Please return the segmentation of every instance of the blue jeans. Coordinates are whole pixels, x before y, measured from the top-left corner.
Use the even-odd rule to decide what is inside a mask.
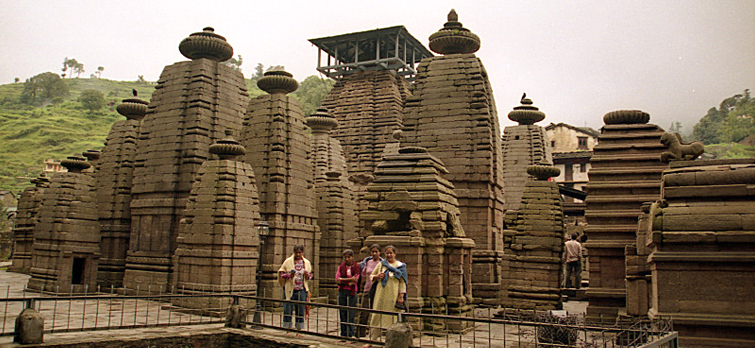
[[[356,337],[355,326],[353,325],[355,322],[355,317],[356,311],[354,310],[339,309],[340,321],[340,335],[344,337]],[[343,306],[356,307],[357,303],[357,296],[351,294],[351,290],[338,289],[337,301],[339,306]]]
[[[301,330],[304,328],[304,318],[306,309],[304,304],[300,304],[284,303],[284,313],[282,326],[285,328],[291,328],[291,315],[293,311],[295,315],[296,329]],[[307,292],[303,289],[299,290],[294,290],[290,299],[294,301],[306,301],[307,297]],[[285,291],[284,294],[285,297]]]

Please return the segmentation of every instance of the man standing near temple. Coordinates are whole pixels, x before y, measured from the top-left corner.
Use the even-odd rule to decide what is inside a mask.
[[[574,273],[576,289],[579,289],[581,285],[581,273],[582,251],[581,244],[577,241],[578,235],[575,233],[571,235],[571,239],[565,243],[565,252],[566,274],[566,288],[572,288],[571,283],[572,275]]]

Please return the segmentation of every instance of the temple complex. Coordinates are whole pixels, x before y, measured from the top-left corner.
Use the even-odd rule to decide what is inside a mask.
[[[397,154],[386,156],[375,171],[375,181],[369,184],[366,198],[369,202],[368,209],[360,214],[361,233],[366,247],[373,244],[392,245],[397,248],[397,259],[407,264],[408,278],[407,293],[410,308],[417,308],[424,313],[443,313],[472,316],[472,251],[476,243],[467,237],[460,220],[460,212],[453,184],[444,178],[448,173],[441,161],[427,152],[424,148],[412,147],[402,147]],[[467,322],[453,323],[454,327],[444,327],[441,320],[423,322],[424,329],[461,331],[467,326]]]
[[[83,174],[82,170],[91,167],[85,158],[80,156],[72,156],[60,162],[68,171],[56,173],[50,180],[49,187],[44,190],[34,231],[34,240],[30,277],[27,288],[38,291],[60,293],[77,293],[96,292],[98,264],[100,253],[100,229],[94,192],[95,179],[90,175]]]
[[[135,155],[141,126],[141,121],[146,113],[148,103],[135,96],[125,100],[115,108],[126,120],[115,121],[108,135],[100,157],[100,166],[95,173],[96,183],[96,193],[101,231],[101,255],[98,275],[99,279],[98,284],[104,287],[122,287],[131,227],[131,216],[130,212],[131,196]]]
[[[298,83],[289,72],[282,71],[268,71],[258,82],[258,87],[269,94],[253,98],[248,105],[240,142],[247,150],[241,160],[252,165],[259,194],[261,219],[269,223],[269,234],[265,237],[262,255],[262,293],[280,299],[282,290],[277,281],[277,270],[285,259],[293,254],[293,247],[298,244],[304,245],[304,256],[314,265],[319,264],[320,241],[321,235],[317,222],[315,203],[314,171],[312,145],[301,106],[297,100],[287,95],[298,88]],[[315,271],[314,289],[317,289],[317,281],[320,276],[319,272]],[[334,275],[322,275],[329,278]]]
[[[140,288],[165,289],[170,286],[170,275],[172,271],[171,255],[175,249],[179,223],[185,210],[191,186],[202,163],[211,158],[209,147],[215,141],[222,138],[226,128],[240,133],[248,99],[243,75],[232,68],[220,63],[232,57],[233,49],[222,36],[215,34],[212,28],[205,28],[203,32],[194,33],[180,43],[179,48],[182,54],[191,60],[176,63],[165,68],[160,76],[143,121],[135,153],[131,207],[131,230],[123,286],[133,289]]]
[[[500,129],[490,81],[477,52],[481,39],[462,25],[452,9],[443,28],[429,37],[429,50],[400,26],[309,40],[318,48],[318,71],[337,82],[315,113],[305,117],[300,103],[290,95],[299,85],[290,73],[280,70],[267,71],[256,83],[266,94],[249,100],[242,73],[222,63],[233,56],[233,47],[209,27],[182,40],[178,49],[188,60],[165,66],[149,103],[133,96],[116,108],[127,119],[115,122],[101,151],[91,150],[60,162],[68,171],[38,178],[20,195],[11,271],[31,274],[27,289],[55,293],[87,293],[103,285],[121,293],[242,294],[281,299],[277,270],[298,244],[304,245],[304,256],[312,262],[315,278],[311,285],[313,300],[336,300],[337,286],[334,277],[344,249],[352,248],[359,259],[371,244],[395,245],[398,259],[408,265],[408,303],[411,312],[473,316],[475,306],[541,310],[562,309],[563,238],[568,235],[561,193],[585,202],[584,220],[571,230],[585,232],[589,266],[587,320],[609,322],[625,319],[672,317],[686,347],[755,347],[755,297],[755,159],[695,161],[703,150],[703,143],[688,144],[649,122],[651,116],[637,109],[608,112],[595,147],[595,132],[560,124],[550,128],[574,138],[558,147],[566,155],[555,159],[565,170],[561,185],[553,180],[561,172],[554,165],[545,129],[535,124],[546,117],[525,94],[508,117],[520,124]],[[463,332],[472,324],[428,318],[413,322],[422,330]],[[223,310],[227,300],[211,296],[205,299],[178,300],[173,304],[193,308]],[[580,164],[580,177],[571,174],[575,164]]]
[[[548,180],[560,173],[552,164],[528,166],[527,173],[537,179],[525,182],[519,209],[514,212],[506,211],[506,228],[504,232],[504,273],[502,281],[503,298],[501,305],[507,308],[549,310],[562,308],[561,292],[563,243],[564,237],[564,217],[557,183]]]
[[[474,54],[480,47],[480,39],[459,23],[456,13],[452,10],[443,28],[430,36],[430,48],[442,56],[424,58],[419,65],[416,78],[411,90],[412,95],[405,102],[402,147],[422,147],[442,162],[450,173],[444,176],[453,184],[458,198],[462,225],[468,237],[475,241],[473,282],[474,286],[475,300],[490,305],[498,305],[503,247],[502,225],[503,219],[503,163],[499,123],[491,87],[484,66]]]
[[[589,195],[586,200],[587,208],[585,215],[588,225],[585,232],[589,239],[584,245],[589,251],[590,284],[586,292],[589,302],[587,313],[588,319],[597,321],[614,319],[626,305],[626,296],[625,247],[636,244],[636,235],[638,220],[643,202],[654,201],[660,197],[660,183],[661,173],[668,166],[660,161],[660,153],[665,149],[660,141],[663,131],[660,127],[648,123],[650,117],[647,113],[636,110],[621,110],[607,113],[604,117],[605,125],[602,129],[592,157],[587,188]]]
[[[31,268],[34,238],[34,229],[37,223],[37,220],[44,190],[49,186],[50,180],[44,172],[30,181],[34,186],[26,188],[21,194],[18,200],[18,207],[13,229],[14,246],[12,263],[8,270],[14,272],[29,274]]]
[[[232,136],[229,129],[225,138],[216,142],[208,150],[219,159],[205,161],[200,168],[190,194],[186,211],[179,227],[176,250],[173,255],[174,271],[172,284],[176,284],[176,292],[186,294],[219,293],[235,293],[245,295],[255,295],[257,288],[256,280],[260,242],[256,227],[260,223],[258,194],[252,165],[237,160],[246,151]],[[189,299],[184,305],[194,308],[217,309],[222,312],[228,304],[227,299],[211,298]]]

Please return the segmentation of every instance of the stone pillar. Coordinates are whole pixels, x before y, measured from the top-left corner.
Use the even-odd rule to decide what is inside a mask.
[[[100,260],[98,274],[98,284],[105,288],[112,287],[122,287],[131,227],[131,211],[130,207],[135,155],[142,119],[146,113],[148,103],[138,98],[135,94],[133,98],[126,99],[116,107],[117,112],[127,118],[114,123],[106,140],[105,145],[101,152],[99,169],[95,172],[97,201],[101,231],[101,247],[102,256]]]
[[[502,286],[505,293],[502,303],[503,307],[512,308],[546,310],[562,309],[562,303],[560,295],[563,265],[562,260],[564,237],[564,222],[560,196],[557,184],[549,179],[558,175],[561,171],[549,164],[545,165],[528,166],[527,174],[534,176],[538,180],[526,182],[522,196],[520,208],[515,214],[507,214],[507,228],[504,232],[504,266],[507,271],[502,280]]]
[[[208,148],[213,142],[222,138],[225,129],[240,132],[248,99],[244,79],[241,73],[221,63],[233,57],[233,49],[222,36],[215,34],[212,28],[205,28],[204,32],[195,33],[183,40],[179,46],[181,53],[192,61],[178,62],[165,68],[158,81],[143,121],[136,151],[133,178],[131,209],[131,228],[124,280],[124,286],[131,289],[169,289],[172,270],[171,256],[176,247],[179,222],[183,216],[193,181],[202,163],[212,158]]]
[[[588,224],[585,233],[589,238],[583,246],[589,250],[589,288],[585,291],[589,301],[587,312],[587,320],[613,320],[626,305],[626,272],[625,247],[636,243],[637,224],[643,202],[658,200],[659,195],[661,173],[668,166],[660,161],[659,156],[664,149],[660,141],[663,130],[656,125],[648,124],[650,117],[647,113],[636,110],[621,110],[607,113],[604,117],[604,124],[592,157],[587,188],[586,209],[585,216]]]
[[[650,249],[648,261],[652,275],[651,302],[648,314],[650,318],[673,318],[673,325],[680,337],[680,347],[755,347],[755,296],[753,290],[755,283],[755,174],[755,159],[748,159],[671,162],[668,170],[664,171],[660,201],[652,205],[649,212],[650,226],[645,243]]]
[[[37,218],[43,195],[44,190],[49,186],[50,181],[45,173],[41,173],[39,177],[31,180],[35,186],[27,188],[21,193],[18,202],[17,214],[15,220],[13,228],[13,235],[14,241],[13,254],[11,258],[12,263],[7,271],[29,274],[32,262],[33,247],[34,239],[34,229],[37,223]]]
[[[174,270],[173,277],[177,292],[185,294],[218,293],[232,293],[242,295],[255,295],[257,291],[257,272],[260,240],[256,227],[260,221],[259,210],[259,200],[253,170],[250,164],[238,161],[236,157],[245,154],[245,149],[228,132],[227,137],[210,146],[210,152],[220,159],[205,161],[200,168],[190,194],[186,211],[180,225],[176,251],[173,256]],[[216,298],[198,298],[178,301],[184,306],[222,312],[229,305],[228,299]]]
[[[249,102],[240,143],[248,150],[243,158],[244,162],[251,164],[256,176],[260,200],[261,219],[269,223],[269,233],[266,238],[262,258],[262,293],[268,297],[282,298],[281,289],[277,280],[277,271],[284,260],[292,254],[294,245],[301,244],[305,246],[304,256],[315,266],[319,264],[319,256],[321,235],[317,223],[317,212],[315,208],[314,166],[311,141],[300,104],[297,100],[286,95],[298,89],[298,84],[291,74],[284,71],[268,71],[258,82],[258,86],[269,94],[254,98]],[[316,297],[320,274],[315,273],[315,281],[311,289]],[[322,277],[333,277],[329,274]]]
[[[82,170],[91,167],[82,156],[72,156],[60,162],[69,172],[56,173],[52,178],[49,187],[44,191],[34,232],[34,248],[32,258],[31,275],[26,288],[38,291],[61,293],[83,293],[96,291],[98,262],[100,255],[100,228],[97,218],[97,209],[94,194],[95,179],[90,175],[82,174]]]
[[[464,229],[460,222],[460,214],[453,184],[442,176],[448,173],[441,161],[431,155],[424,148],[406,147],[400,149],[398,154],[386,156],[378,166],[375,173],[376,180],[369,185],[366,197],[369,203],[368,209],[360,214],[361,232],[365,247],[376,243],[382,246],[393,245],[397,248],[397,258],[407,264],[409,280],[407,291],[409,306],[413,311],[416,307],[423,313],[446,314],[472,316],[472,254],[475,244],[473,240],[466,237]],[[465,323],[429,320],[420,323],[425,330],[439,330],[462,331],[469,326]]]
[[[430,49],[442,55],[423,59],[419,66],[411,97],[406,99],[402,146],[421,146],[444,163],[449,172],[445,177],[455,187],[461,213],[461,222],[468,237],[475,241],[474,268],[474,284],[475,298],[482,304],[498,306],[500,289],[500,266],[503,251],[502,234],[503,210],[503,164],[500,129],[491,86],[486,71],[479,58],[474,55],[480,45],[480,39],[459,23],[456,13],[452,10],[443,28],[430,36]]]
[[[342,260],[342,251],[348,247],[347,241],[357,237],[357,220],[352,183],[347,180],[345,160],[340,142],[330,136],[330,132],[338,126],[338,121],[323,108],[319,108],[315,113],[306,118],[306,124],[310,127],[312,134],[313,156],[315,165],[314,170],[316,197],[317,222],[322,234],[320,246],[320,263],[312,266],[316,268],[316,273],[324,275],[320,278],[320,296],[326,296],[334,301],[337,297],[337,286],[334,276]],[[354,250],[358,257],[359,250]]]

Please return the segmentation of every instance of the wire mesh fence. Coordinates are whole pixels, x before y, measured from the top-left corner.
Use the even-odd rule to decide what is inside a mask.
[[[638,321],[630,323],[614,323],[610,325],[595,325],[587,323],[583,316],[560,316],[553,313],[486,308],[475,309],[465,316],[447,315],[431,308],[423,313],[411,310],[404,313],[386,312],[314,302],[302,302],[234,294],[209,293],[186,295],[172,289],[168,293],[160,289],[135,290],[125,296],[112,289],[99,289],[95,295],[57,295],[23,292],[23,296],[11,296],[9,288],[1,299],[0,308],[3,312],[1,336],[13,335],[15,319],[24,308],[35,308],[45,319],[45,332],[51,333],[60,332],[224,323],[235,313],[227,309],[235,303],[240,322],[249,326],[287,331],[293,335],[307,334],[380,345],[384,344],[384,334],[379,327],[365,327],[367,335],[362,337],[341,337],[341,324],[360,326],[356,323],[341,323],[339,311],[350,311],[372,315],[382,314],[410,323],[414,330],[414,346],[459,347],[588,347],[651,347],[655,341],[668,338],[673,329],[670,320]],[[284,327],[285,315],[282,309],[285,304],[306,306],[300,331],[293,325],[289,328]],[[207,303],[220,304],[215,307],[207,307]],[[295,312],[290,321],[296,321]]]

